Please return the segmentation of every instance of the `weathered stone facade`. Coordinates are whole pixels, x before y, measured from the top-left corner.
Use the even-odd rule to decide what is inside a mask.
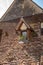
[[[16,31],[15,31],[15,23],[14,22],[13,23],[9,23],[9,22],[2,22],[2,23],[0,23],[0,29],[2,29],[3,30],[3,33],[2,33],[2,38],[0,43],[0,63],[2,63],[3,65],[10,65],[11,64],[11,65],[20,65],[24,63],[24,64],[27,64],[31,62],[29,60],[31,60],[33,62],[34,61],[34,58],[32,58],[30,55],[28,55],[28,52],[26,51],[26,47],[27,47],[27,50],[28,50],[28,47],[26,46],[27,44],[19,44],[18,40],[17,40]],[[6,36],[6,32],[8,33],[8,36]],[[33,59],[33,60],[32,59]],[[29,61],[29,62],[28,61]]]
[[[31,16],[31,17],[24,17],[24,19],[26,23],[30,24],[31,27],[32,27],[37,33],[38,34],[38,37],[37,38],[33,38],[32,41],[29,42],[29,43],[19,44],[18,37],[17,33],[16,33],[16,27],[20,21],[20,19],[12,20],[12,21],[10,20],[5,22],[0,22],[0,28],[2,30],[2,38],[1,38],[1,42],[0,42],[0,65],[37,65],[40,62],[38,61],[39,52],[38,51],[39,50],[39,47],[41,49],[43,48],[43,46],[41,46],[41,37],[40,36],[42,35],[40,34],[40,21],[39,18],[36,20],[35,19],[37,15],[36,16]],[[40,51],[40,54],[42,50]],[[43,65],[42,62],[41,65]],[[36,22],[36,21],[38,21]],[[43,43],[42,44],[43,45]],[[42,20],[42,19],[41,19]],[[33,22],[32,22],[33,21]],[[38,53],[38,54],[37,53]]]
[[[8,9],[8,10],[1,19],[0,22],[0,65],[39,65],[39,61],[40,63],[40,65],[43,65],[43,36],[41,36],[41,22],[43,22],[43,14],[39,14],[39,13],[43,13],[43,10],[39,7],[33,2],[31,1],[33,0],[14,0],[13,5],[12,3],[11,8]],[[38,37],[32,38],[32,40],[27,43],[21,44],[19,44],[17,30],[16,32],[16,27],[20,21],[23,16],[24,21],[29,25],[31,26],[34,31],[38,34]]]

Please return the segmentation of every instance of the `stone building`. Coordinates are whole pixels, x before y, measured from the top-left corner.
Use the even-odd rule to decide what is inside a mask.
[[[10,7],[7,11],[3,16],[0,21],[0,65],[43,65],[43,9],[41,8],[31,0],[14,0],[14,1]]]

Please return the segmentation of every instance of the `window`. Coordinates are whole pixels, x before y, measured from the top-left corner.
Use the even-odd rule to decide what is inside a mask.
[[[27,43],[33,39],[33,37],[36,37],[37,35],[37,33],[33,30],[34,29],[29,26],[31,25],[29,25],[24,22],[20,22],[17,28],[18,34],[19,39],[18,37],[19,43],[24,43],[22,42]]]
[[[1,43],[2,33],[2,29],[0,29],[0,41]]]
[[[20,41],[24,41],[24,43],[27,39],[27,32],[26,31],[22,31],[20,37]]]
[[[27,32],[25,31],[23,32],[22,33],[23,37],[24,35],[24,40],[26,40],[27,36]]]
[[[43,35],[43,23],[41,23],[41,35]]]
[[[21,31],[21,34],[19,40],[20,44],[21,42],[24,43],[28,43],[28,40],[27,31]]]
[[[27,43],[27,27],[23,22],[20,28],[20,32],[19,39],[20,43],[21,41],[25,43],[26,41]]]
[[[41,35],[43,35],[43,28],[41,28]]]

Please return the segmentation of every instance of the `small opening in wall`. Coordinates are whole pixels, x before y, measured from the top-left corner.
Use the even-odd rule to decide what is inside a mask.
[[[5,31],[5,36],[9,37],[7,36],[9,36],[7,31],[6,33]]]
[[[43,35],[43,28],[41,28],[41,35]]]
[[[2,33],[2,29],[0,29],[0,41],[1,43]]]
[[[43,23],[41,23],[41,35],[43,35]]]

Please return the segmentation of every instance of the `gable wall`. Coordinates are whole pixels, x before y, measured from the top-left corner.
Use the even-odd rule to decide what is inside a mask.
[[[30,50],[28,46],[29,46],[29,44],[26,44],[24,45],[24,44],[21,44],[22,45],[18,44],[17,40],[18,38],[17,38],[17,35],[15,31],[16,26],[19,24],[16,23],[15,22],[0,22],[0,29],[2,29],[3,30],[3,34],[2,34],[2,41],[1,41],[0,47],[3,51],[1,51],[1,55],[0,55],[0,63],[2,59],[2,56],[3,56],[3,58],[6,58],[5,60],[3,60],[3,62],[5,61],[6,62],[10,65],[11,62],[9,61],[10,63],[8,63],[8,60],[10,60],[9,57],[10,56],[10,58],[13,58],[14,61],[13,61],[14,63],[11,63],[14,64],[15,63],[15,65],[16,65],[16,63],[17,63],[17,65],[19,64],[19,65],[23,65],[24,62],[26,65],[29,64],[30,62],[28,61],[31,57],[29,56],[30,58],[27,57],[27,55],[29,55],[29,53],[28,53],[28,49]],[[40,22],[37,21],[37,23],[34,20],[26,19],[24,20],[33,27],[34,30],[36,31],[37,30],[38,33],[40,34]],[[35,64],[36,65],[35,59],[33,58],[32,59],[31,62],[34,62],[30,64]],[[7,36],[5,36],[5,32],[7,32],[8,33],[8,37]],[[6,54],[6,51],[8,52],[8,54]],[[34,26],[36,26],[35,29],[34,29]],[[35,42],[36,45],[38,42]],[[9,49],[12,49],[8,52]],[[15,60],[15,58],[19,58]],[[9,55],[9,52],[11,55]],[[14,57],[14,55],[17,55]],[[3,64],[3,65],[6,65],[6,64]],[[13,47],[11,45],[13,45]],[[27,53],[27,55],[25,53]],[[16,61],[16,63],[14,61]],[[40,42],[40,40],[39,41]],[[22,50],[22,49],[24,49]],[[15,53],[17,53],[15,54]],[[14,54],[12,55],[12,54]],[[8,55],[6,56],[6,55]],[[17,61],[19,61],[17,62]],[[22,61],[22,63],[21,62]],[[34,22],[33,21],[34,21]],[[33,25],[33,26],[32,25]],[[40,37],[40,36],[39,36]],[[34,44],[34,43],[33,43]],[[14,45],[13,44],[14,44]],[[15,46],[16,45],[16,46]],[[14,47],[15,46],[15,47]],[[4,54],[5,53],[5,54]],[[19,55],[20,54],[20,55]],[[6,57],[7,57],[7,58]],[[28,58],[28,59],[27,59]],[[8,60],[7,59],[8,59]],[[22,59],[22,60],[21,60]],[[34,60],[33,59],[34,59]],[[6,61],[7,60],[7,61]],[[32,60],[33,60],[33,61]]]
[[[16,40],[14,39],[18,36],[16,36],[15,27],[16,23],[12,22],[14,23],[8,22],[1,22],[0,25],[0,29],[2,29],[3,30],[1,43],[0,44],[0,51],[1,49],[0,54],[1,52],[0,57],[0,61],[1,63],[0,64],[5,65],[10,65],[10,64],[14,65],[12,64],[17,65],[23,65],[23,63],[27,64],[31,63],[27,61],[29,60],[25,58],[27,58],[27,57],[25,53],[25,50],[24,45],[22,45],[18,44],[17,39]],[[6,31],[8,34],[8,38],[5,34]],[[10,58],[14,60],[12,60],[13,62],[10,61]],[[23,50],[22,51],[22,49],[23,49]],[[27,51],[26,50],[26,52],[27,52]],[[27,55],[28,55],[28,54],[27,53]],[[16,58],[16,59],[15,60],[15,58]],[[30,58],[29,57],[29,59],[30,59]]]
[[[16,23],[17,21],[13,22],[0,22],[0,29],[4,30],[3,31],[2,38],[2,42],[3,40],[6,41],[4,38],[4,36],[6,39],[6,35],[5,37],[6,33],[7,31],[8,35],[8,39],[10,40],[14,40],[14,39],[16,36],[17,35],[15,30],[17,25],[19,24]],[[37,20],[32,20],[28,18],[24,19],[27,24],[29,24],[38,35],[38,39],[40,40],[40,36],[41,38],[40,33],[40,22]],[[36,21],[37,21],[37,22],[36,23]]]

